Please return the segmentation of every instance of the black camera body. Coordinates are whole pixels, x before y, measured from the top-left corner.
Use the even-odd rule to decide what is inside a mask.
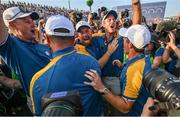
[[[82,116],[83,114],[83,112],[80,97],[79,92],[75,90],[70,90],[72,91],[65,91],[50,93],[47,94],[42,97],[41,102],[43,109],[42,116]]]
[[[180,112],[180,80],[173,75],[167,72],[163,69],[157,68],[159,69],[153,69],[147,73],[143,79],[143,83],[144,85],[151,95],[151,96],[159,101],[159,104],[155,105],[156,108],[151,109],[158,109],[159,112],[163,110],[164,113],[165,111],[167,115],[175,115]],[[169,113],[172,112],[173,110],[173,113]]]
[[[78,22],[82,20],[83,16],[84,15],[80,12],[76,13],[76,22]]]
[[[174,20],[170,20],[172,21],[163,21],[161,22],[157,25],[155,30],[158,34],[158,38],[161,42],[168,43],[170,41],[168,37],[169,31],[171,31],[175,29],[178,30],[180,29],[178,25],[180,24],[176,21]],[[178,31],[175,32],[178,33]]]
[[[93,12],[92,15],[94,20],[99,20],[100,19],[97,13],[95,12]]]
[[[126,9],[122,11],[121,10],[121,14],[122,26],[125,28],[129,28],[132,24],[131,18],[130,20],[129,17],[129,11],[130,10]]]
[[[125,18],[129,17],[129,11],[130,10],[126,9],[122,11],[121,12],[121,18]]]

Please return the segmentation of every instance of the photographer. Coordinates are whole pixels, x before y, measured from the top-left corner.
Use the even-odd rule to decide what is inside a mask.
[[[146,102],[143,108],[143,110],[141,114],[141,116],[153,116],[153,112],[149,110],[149,107],[153,106],[154,104],[155,103],[153,98],[149,97]]]
[[[120,21],[119,21],[122,27],[124,28],[128,28],[132,25],[132,21],[129,17],[129,11],[130,10],[126,9],[121,12],[121,16]]]
[[[144,86],[152,98],[149,98],[144,106],[143,111],[141,115],[144,116],[153,116],[151,115],[158,116],[176,116],[180,114],[180,92],[179,94],[180,88],[180,80],[176,77],[165,70],[164,69],[156,68],[157,69],[152,69],[145,74],[142,81]]]
[[[175,36],[171,31],[169,35],[170,41],[171,42],[167,43],[167,45],[164,52],[163,57],[163,62],[166,63],[169,61],[173,60],[172,59],[169,55],[170,49],[175,52],[179,60],[180,58],[180,48],[175,45]]]
[[[159,68],[164,68],[164,65],[162,61],[162,57],[164,50],[164,48],[160,46],[160,45],[157,40],[158,40],[158,38],[156,34],[155,33],[151,33],[151,40],[147,47],[145,49],[145,54],[151,57],[150,58],[152,64],[152,68],[156,68],[161,67]]]
[[[94,34],[98,32],[100,26],[97,24],[101,24],[99,22],[99,18],[96,12],[92,12],[94,13],[89,13],[88,18],[88,22],[93,33]]]
[[[180,47],[176,46],[175,41],[175,36],[171,31],[169,35],[168,34],[170,41],[169,43],[168,41],[166,48],[165,46],[165,50],[163,54],[163,58],[162,58],[164,63],[169,63],[169,62],[173,63],[171,62],[175,63],[173,70],[169,71],[173,74],[178,77],[180,77],[180,71],[179,73],[180,69]]]

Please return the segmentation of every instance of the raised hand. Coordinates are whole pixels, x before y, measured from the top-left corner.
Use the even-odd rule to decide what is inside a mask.
[[[139,3],[141,1],[139,0],[132,0],[132,3],[135,4]]]
[[[120,45],[118,43],[118,39],[115,39],[111,42],[113,43],[108,44],[108,49],[107,51],[111,56],[118,47]]]
[[[168,36],[170,40],[171,41],[167,43],[168,46],[173,49],[176,45],[175,44],[175,36],[171,31]]]

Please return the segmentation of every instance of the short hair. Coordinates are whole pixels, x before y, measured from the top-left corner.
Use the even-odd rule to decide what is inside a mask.
[[[58,36],[52,35],[48,35],[49,38],[52,39],[57,42],[66,42],[70,40],[73,40],[74,38],[74,36]]]
[[[133,44],[133,46],[134,50],[139,53],[144,53],[145,47],[144,47],[141,49],[136,48]]]
[[[141,49],[138,48],[133,45],[133,43],[132,43],[134,50],[139,53],[144,53],[145,47],[148,45],[145,46]],[[126,37],[125,37],[127,41],[127,43],[131,43],[129,39]]]

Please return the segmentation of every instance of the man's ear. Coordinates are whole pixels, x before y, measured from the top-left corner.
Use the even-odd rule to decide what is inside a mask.
[[[129,46],[129,48],[132,49],[134,47],[132,43],[130,41]]]
[[[16,27],[16,23],[13,21],[11,22],[9,22],[9,27],[14,27],[12,28]]]
[[[47,34],[43,34],[46,36],[44,36],[47,41],[48,45],[52,44],[51,43],[51,40],[49,38]]]
[[[105,21],[106,20],[102,20],[102,27],[104,27]]]

